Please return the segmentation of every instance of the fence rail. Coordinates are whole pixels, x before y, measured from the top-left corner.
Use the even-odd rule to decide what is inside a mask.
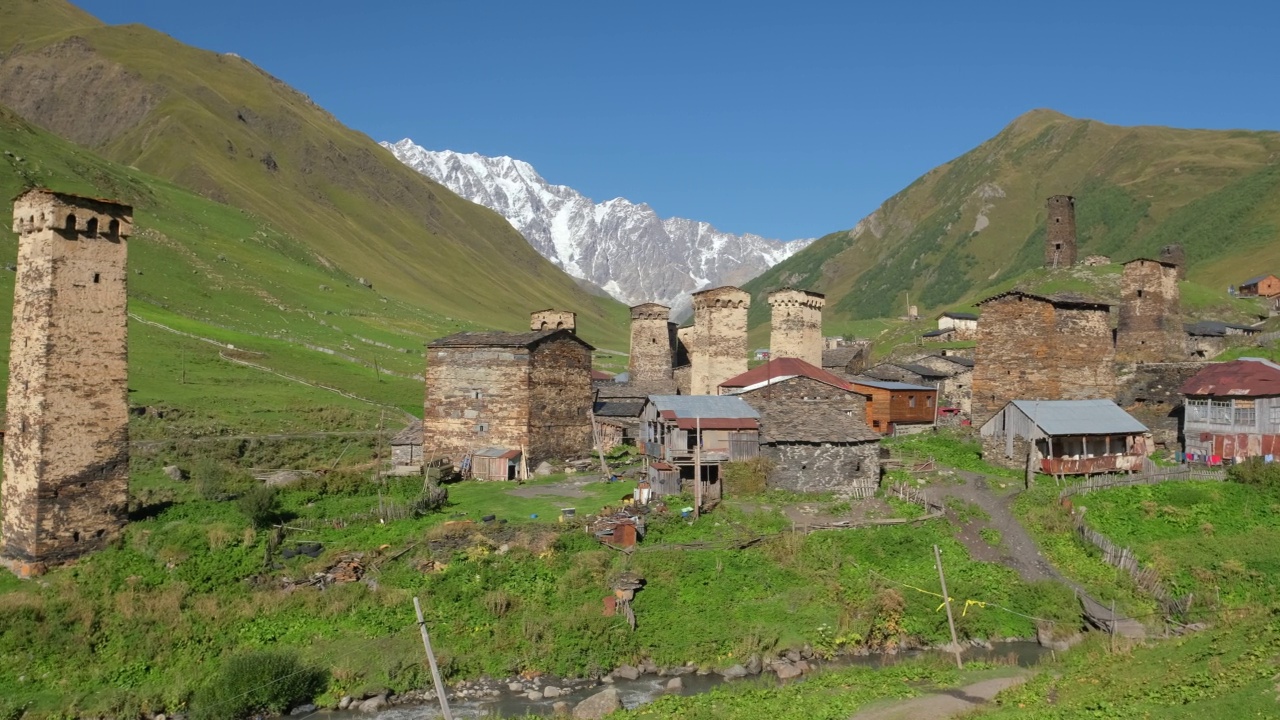
[[[1063,499],[1073,496],[1111,488],[1158,484],[1166,482],[1191,481],[1224,482],[1227,478],[1226,470],[1186,466],[1181,468],[1167,469],[1149,473],[1104,475],[1091,476],[1079,483],[1071,485],[1061,491],[1059,497]]]

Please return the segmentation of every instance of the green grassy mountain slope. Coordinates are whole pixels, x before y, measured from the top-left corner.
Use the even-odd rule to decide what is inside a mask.
[[[928,173],[891,198],[851,230],[830,234],[746,285],[753,294],[752,325],[768,322],[764,293],[786,284],[827,293],[827,321],[839,324],[853,319],[896,316],[905,313],[908,295],[923,313],[966,303],[989,289],[1009,284],[1041,264],[1045,197],[1063,193],[1075,195],[1081,257],[1100,253],[1118,261],[1154,253],[1163,245],[1180,242],[1188,252],[1189,280],[1206,287],[1225,288],[1261,271],[1280,269],[1280,132],[1182,130],[1158,127],[1121,127],[1072,118],[1049,110],[1035,110],[1017,119],[992,139]]]
[[[370,280],[378,293],[419,308],[497,328],[520,329],[530,310],[553,306],[578,311],[584,338],[599,345],[625,347],[625,309],[611,300],[591,294],[535,252],[501,216],[457,196],[406,167],[368,137],[347,128],[309,99],[240,57],[190,48],[163,34],[139,25],[107,26],[61,0],[24,0],[0,4],[0,102],[38,126],[92,149],[108,159],[161,177],[210,199],[251,212],[269,231],[290,239],[319,265]]]

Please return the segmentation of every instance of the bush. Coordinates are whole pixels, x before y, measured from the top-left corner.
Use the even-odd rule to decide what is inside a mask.
[[[1228,467],[1228,477],[1231,481],[1247,485],[1253,485],[1271,489],[1280,488],[1280,463],[1265,463],[1262,458],[1255,457]]]
[[[728,462],[722,464],[722,473],[725,493],[730,496],[737,497],[752,495],[758,495],[765,492],[767,478],[772,472],[775,466],[772,460],[762,456],[758,456],[749,460]]]
[[[248,491],[236,501],[238,509],[245,515],[256,528],[269,527],[278,517],[281,509],[277,490],[274,486],[261,485]]]
[[[276,651],[254,651],[227,659],[209,681],[195,693],[191,703],[193,720],[238,720],[263,712],[281,714],[323,692],[328,681],[326,672],[318,668],[306,666],[293,654]]]

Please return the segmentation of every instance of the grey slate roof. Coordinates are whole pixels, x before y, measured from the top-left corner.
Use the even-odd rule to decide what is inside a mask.
[[[847,345],[835,348],[824,350],[822,356],[822,366],[827,369],[836,368],[844,368],[855,357],[866,348],[856,345]]]
[[[759,413],[744,401],[741,397],[735,396],[685,395],[652,395],[649,399],[659,411],[673,411],[678,418],[716,418],[737,419],[742,418],[759,419]]]
[[[944,312],[941,316],[962,320],[978,320],[979,316],[973,313],[959,312]]]
[[[900,382],[885,381],[864,377],[866,376],[856,376],[850,379],[850,383],[883,389],[894,390],[909,390],[936,391],[935,387],[917,385]]]
[[[481,346],[504,347],[530,347],[545,339],[557,334],[563,334],[594,350],[594,348],[567,329],[556,329],[539,331],[515,332],[486,331],[478,332],[462,332],[436,339],[428,344],[428,347],[472,347]]]
[[[1187,334],[1195,336],[1217,337],[1226,336],[1228,329],[1239,330],[1248,333],[1256,333],[1261,331],[1257,328],[1252,326],[1209,320],[1184,325],[1184,329]]]
[[[937,329],[929,331],[923,334],[922,337],[937,337],[949,334],[954,332],[954,328],[945,328],[943,329]]]
[[[632,418],[641,416],[644,405],[644,400],[632,399],[601,400],[595,402],[593,411],[596,417],[621,417]]]
[[[916,364],[907,364],[897,363],[899,367],[924,377],[942,378],[949,377],[946,373],[924,366]]]
[[[1049,401],[1015,400],[1011,403],[1033,421],[1046,434],[1054,436],[1144,433],[1149,429],[1110,400],[1100,399],[1084,400],[1055,400]]]
[[[833,443],[879,442],[881,435],[867,427],[860,417],[849,415],[839,407],[831,403],[808,401],[792,401],[761,404],[761,443],[794,442]]]
[[[415,420],[394,436],[391,440],[390,445],[395,446],[418,445],[422,445],[424,440],[423,429],[423,424],[421,420]]]
[[[662,383],[603,382],[595,385],[596,398],[601,400],[605,399],[626,398],[643,400],[654,394],[673,394],[676,390],[676,385],[673,379]]]

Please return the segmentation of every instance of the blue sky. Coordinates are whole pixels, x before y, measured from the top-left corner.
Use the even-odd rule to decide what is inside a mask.
[[[225,0],[215,3],[166,0],[81,0],[80,5],[108,23],[141,22],[201,48],[240,54],[314,98],[343,122],[379,140],[413,139],[424,147],[513,156],[530,162],[551,182],[572,186],[598,201],[620,196],[652,205],[660,214],[709,221],[721,229],[789,239],[846,229],[927,170],[974,147],[1030,108],[1045,107],[1110,123],[1209,128],[1279,129],[1280,2],[913,2],[891,3],[564,2]]]

